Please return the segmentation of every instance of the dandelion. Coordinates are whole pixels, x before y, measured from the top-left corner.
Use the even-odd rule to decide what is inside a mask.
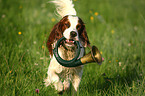
[[[98,12],[95,12],[95,16],[98,16]]]
[[[10,75],[12,72],[13,71],[10,71]]]
[[[111,30],[111,33],[114,34],[116,32],[113,30]]]
[[[42,45],[42,49],[44,49],[44,45]]]
[[[19,9],[22,9],[22,6],[20,4]]]
[[[52,18],[51,21],[54,22],[57,20],[54,18]]]
[[[111,61],[108,62],[111,63]]]
[[[20,35],[23,33],[19,32],[17,33]]]
[[[100,53],[102,56],[102,51]]]
[[[94,19],[94,17],[92,16],[90,18],[92,22]]]

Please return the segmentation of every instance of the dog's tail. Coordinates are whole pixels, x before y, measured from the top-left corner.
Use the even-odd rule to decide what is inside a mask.
[[[57,8],[55,9],[57,9],[57,13],[62,17],[66,16],[67,15],[76,15],[76,10],[74,9],[74,5],[72,1],[73,0],[51,0],[53,1],[49,1],[55,4]]]

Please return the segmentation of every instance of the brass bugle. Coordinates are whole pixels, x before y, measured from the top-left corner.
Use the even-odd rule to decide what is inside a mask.
[[[84,64],[93,62],[97,62],[100,66],[102,62],[102,58],[101,54],[96,46],[92,46],[91,51],[92,52],[90,52],[84,56],[80,59],[83,65]]]

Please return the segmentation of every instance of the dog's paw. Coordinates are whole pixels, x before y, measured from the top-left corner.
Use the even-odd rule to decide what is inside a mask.
[[[48,79],[44,79],[44,84],[46,87],[50,85],[51,83],[49,79],[47,78]]]

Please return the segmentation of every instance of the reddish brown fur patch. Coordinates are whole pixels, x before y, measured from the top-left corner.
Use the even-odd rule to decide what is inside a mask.
[[[68,24],[70,27],[70,24],[68,20],[68,16],[66,16],[63,18],[55,25],[54,26],[52,29],[48,39],[47,44],[48,49],[51,56],[53,55],[53,43],[62,37],[63,37],[63,33],[66,28],[68,28]]]
[[[84,47],[90,46],[90,44],[87,33],[86,31],[84,22],[79,18],[78,24],[77,27],[79,35],[79,37],[81,41],[81,43],[82,43]]]

